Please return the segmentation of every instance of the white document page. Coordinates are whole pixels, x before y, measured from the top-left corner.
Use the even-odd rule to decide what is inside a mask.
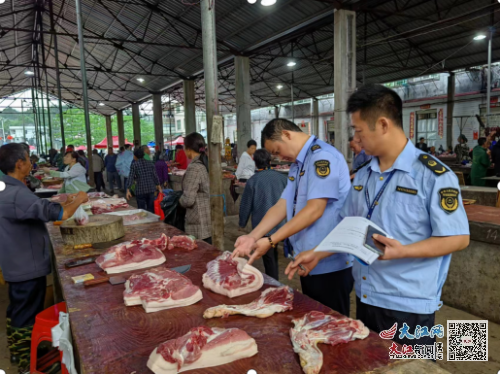
[[[365,238],[368,226],[371,226],[380,231],[390,238],[388,234],[378,226],[368,219],[361,217],[346,217],[338,224],[316,248],[315,251],[322,252],[334,252],[351,254],[368,264],[373,263],[379,256],[379,254],[364,246]]]

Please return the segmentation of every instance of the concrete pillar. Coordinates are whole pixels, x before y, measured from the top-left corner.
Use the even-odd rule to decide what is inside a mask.
[[[237,125],[237,133],[238,155],[239,157],[246,149],[247,142],[251,139],[252,134],[251,134],[250,89],[250,71],[249,58],[242,56],[235,56],[236,92],[236,103]]]
[[[111,117],[110,115],[106,115],[105,117],[106,125],[106,133],[108,148],[113,146],[112,128],[111,123]],[[106,152],[107,154],[107,149]]]
[[[334,91],[335,97],[334,104],[335,146],[344,156],[350,166],[351,160],[351,152],[349,152],[348,140],[349,136],[349,125],[350,121],[346,111],[347,101],[350,95],[355,91],[356,85],[356,13],[348,10],[337,10],[334,14]]]
[[[447,111],[446,144],[448,146],[453,146],[454,142],[453,135],[453,120],[455,88],[455,73],[451,72],[448,78],[447,99]]]
[[[117,113],[117,125],[118,131],[119,147],[121,147],[125,145],[125,136],[124,127],[123,114],[123,110],[118,110]]]
[[[312,130],[312,134],[314,134],[318,139],[319,137],[319,101],[315,98],[313,98],[311,103],[312,111],[311,109],[312,115]]]
[[[136,103],[132,105],[132,115],[133,125],[134,141],[137,140],[139,145],[142,145],[141,138],[140,117],[140,110],[139,105],[140,104]]]
[[[153,96],[153,115],[155,134],[155,140],[156,144],[159,148],[160,152],[164,149],[164,144],[163,123],[162,112],[161,93],[154,93]]]
[[[195,101],[195,80],[183,80],[184,100],[184,107],[185,123],[185,127],[186,135],[197,131],[196,126]]]
[[[280,112],[280,108],[279,106],[275,106],[274,111],[275,109],[275,118],[279,118]]]

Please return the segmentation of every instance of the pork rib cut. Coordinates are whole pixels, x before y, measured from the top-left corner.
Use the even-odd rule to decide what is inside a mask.
[[[167,309],[191,305],[202,299],[202,293],[199,287],[193,285],[190,279],[183,275],[171,270],[162,267],[158,267],[147,271],[141,274],[135,274],[130,277],[125,284],[124,299],[125,305],[129,306],[136,305],[142,305],[146,312],[149,313]]]
[[[181,236],[174,236],[170,238],[168,246],[168,249],[171,250],[175,248],[185,249],[188,250],[192,250],[197,248],[197,246],[195,238],[191,236],[179,235]]]
[[[162,251],[166,249],[168,244],[168,237],[162,233],[161,237],[155,240],[144,239],[121,243],[110,248],[104,253],[96,259],[96,264],[109,274],[117,273],[145,268],[159,265],[165,262],[166,259]]]
[[[238,257],[233,259],[230,252],[226,251],[219,256],[207,264],[207,272],[203,274],[203,283],[204,287],[209,289],[216,293],[222,294],[231,298],[253,292],[259,290],[262,286],[264,281],[262,273],[257,269],[252,266],[248,265],[246,260]]]
[[[356,339],[365,339],[369,334],[369,330],[361,321],[352,319],[345,317],[340,319],[317,311],[313,311],[306,314],[301,318],[292,320],[295,326],[290,329],[290,335],[294,351],[299,354],[301,365],[305,374],[316,374],[320,372],[323,362],[323,354],[316,344],[321,343],[329,344],[333,346],[342,343],[347,343]]]
[[[207,319],[218,317],[226,318],[231,315],[240,314],[260,318],[266,318],[271,316],[276,313],[280,313],[293,309],[293,305],[294,293],[292,288],[286,286],[275,288],[269,288],[261,293],[260,297],[248,304],[242,305],[221,305],[207,309],[204,313],[203,317]]]
[[[220,328],[211,328],[204,326],[199,326],[191,329],[188,333],[181,337],[167,341],[158,346],[151,354],[147,363],[148,368],[152,370],[155,374],[173,374],[189,370],[223,365],[244,358],[251,357],[258,353],[258,349],[255,340],[248,335],[245,331],[235,328],[226,329]]]

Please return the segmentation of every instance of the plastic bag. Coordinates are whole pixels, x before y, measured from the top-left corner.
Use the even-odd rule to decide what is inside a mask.
[[[89,220],[89,216],[88,215],[82,207],[83,206],[80,206],[75,213],[74,216],[75,221],[77,225],[82,226],[88,224]]]
[[[184,231],[185,219],[185,210],[181,205],[180,207],[179,201],[182,195],[182,191],[173,191],[166,195],[160,204],[165,216],[164,222],[177,228],[182,231]]]
[[[163,211],[161,207],[161,202],[162,202],[164,198],[164,194],[163,193],[159,193],[154,203],[154,214],[159,215],[161,220],[164,220],[165,216]]]

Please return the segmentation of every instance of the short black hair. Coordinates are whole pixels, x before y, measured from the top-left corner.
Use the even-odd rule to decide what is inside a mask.
[[[271,155],[266,149],[262,148],[255,151],[253,158],[254,156],[254,161],[257,168],[258,169],[263,169],[269,167],[270,167],[271,157]]]
[[[137,147],[134,151],[134,156],[135,156],[139,159],[145,158],[144,157],[144,153],[145,155],[143,148],[141,147]]]
[[[424,139],[426,138],[423,137],[419,138],[419,140],[426,140]]]
[[[16,163],[20,160],[25,161],[29,154],[23,145],[18,143],[10,143],[4,145],[0,147],[0,169],[3,173],[7,175],[7,174],[15,171]]]
[[[401,99],[396,92],[382,85],[368,84],[363,86],[350,96],[347,105],[347,112],[351,114],[359,111],[361,119],[367,122],[370,128],[373,129],[377,120],[380,116],[384,116],[390,119],[401,129],[403,129],[402,110],[403,104]]]
[[[268,140],[276,141],[281,140],[281,136],[284,129],[285,130],[295,132],[303,132],[296,124],[286,119],[278,118],[272,120],[267,123],[262,131],[261,136],[261,145],[264,149],[265,142]]]
[[[65,157],[68,154],[70,154],[73,159],[78,160],[79,158],[79,153],[75,151],[68,151],[65,153]]]
[[[124,151],[125,149],[122,145],[120,148],[119,146],[119,151]]]
[[[486,142],[488,140],[484,137],[482,137],[478,139],[478,144],[479,146],[483,146]]]
[[[130,144],[125,144],[124,149],[128,149],[127,150],[130,148]]]
[[[68,148],[75,148],[74,145],[71,144],[66,147]]]
[[[254,140],[252,139],[248,141],[247,144],[247,148],[251,148],[249,147],[253,146],[257,147],[257,142]]]
[[[177,150],[183,149],[183,145],[179,144],[178,143],[175,147],[176,151]]]

